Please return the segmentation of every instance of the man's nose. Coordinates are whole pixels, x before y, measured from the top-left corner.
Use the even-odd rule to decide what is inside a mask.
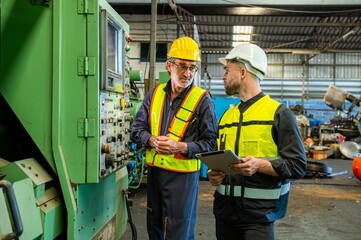
[[[187,76],[191,76],[193,72],[191,71],[189,67],[184,71],[184,75]]]

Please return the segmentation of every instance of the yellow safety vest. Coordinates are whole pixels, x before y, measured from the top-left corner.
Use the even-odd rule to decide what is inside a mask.
[[[173,118],[168,131],[172,139],[176,141],[181,141],[186,131],[195,110],[200,101],[206,92],[204,89],[197,87],[193,85],[185,97],[180,107]],[[172,171],[181,172],[194,172],[200,170],[200,161],[197,159],[189,159],[180,154],[164,155],[156,152],[154,148],[149,148],[146,152],[146,163],[150,166],[154,166]],[[159,136],[160,134],[162,123],[162,118],[166,93],[163,89],[167,85],[166,84],[159,84],[156,88],[152,96],[149,118],[152,136]]]
[[[250,156],[257,157],[271,161],[279,158],[278,150],[272,136],[272,125],[273,127],[275,113],[279,107],[280,103],[271,99],[269,95],[265,95],[251,106],[240,116],[239,104],[231,109],[227,110],[221,118],[219,126],[219,137],[217,141],[219,149],[230,149],[238,153],[239,157]],[[274,188],[262,189],[262,185],[256,188],[241,186],[233,186],[232,196],[254,199],[278,199],[280,196],[288,193],[290,186],[288,181],[283,183],[281,180],[279,184],[274,186]],[[228,185],[223,184],[218,186],[217,191],[223,195],[228,195],[230,194]]]
[[[273,140],[271,131],[274,120],[274,115],[280,103],[271,99],[267,94],[252,105],[242,115],[242,120],[240,115],[239,104],[231,109],[227,110],[221,118],[219,126],[219,138],[217,139],[218,147],[221,149],[231,149],[236,152],[240,156],[269,157],[274,157],[278,156],[277,147]],[[237,132],[239,127],[240,132]]]

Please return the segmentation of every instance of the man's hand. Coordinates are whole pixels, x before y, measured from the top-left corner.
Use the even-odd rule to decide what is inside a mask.
[[[208,170],[207,172],[209,181],[213,186],[217,186],[221,184],[225,176],[225,174],[224,173],[220,171]]]
[[[268,175],[277,177],[278,175],[274,170],[271,164],[268,160],[256,158],[251,156],[246,156],[248,157],[241,158],[239,163],[232,164],[230,167],[235,171],[245,176],[251,176],[255,173],[257,172],[261,172]]]
[[[154,136],[150,136],[152,137],[148,140],[148,144],[153,148],[156,148],[158,146],[157,142],[157,138]]]
[[[151,141],[153,137],[151,137],[150,142],[151,142],[151,146],[155,148],[157,152],[162,154],[167,155],[178,153],[187,154],[188,152],[188,146],[186,143],[182,142],[178,142],[172,139],[168,133],[166,136],[160,136],[156,137],[153,143],[153,146]]]

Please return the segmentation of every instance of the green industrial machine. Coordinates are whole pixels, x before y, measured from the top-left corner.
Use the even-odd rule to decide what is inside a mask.
[[[126,196],[128,185],[128,172],[127,165],[134,157],[133,148],[130,142],[131,103],[129,97],[130,93],[129,70],[127,56],[129,37],[129,26],[111,7],[105,0],[0,0],[1,37],[0,43],[0,182],[3,190],[0,194],[0,239],[120,239],[126,230],[128,217]]]

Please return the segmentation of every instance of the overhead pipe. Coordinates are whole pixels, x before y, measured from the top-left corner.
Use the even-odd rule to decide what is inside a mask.
[[[155,85],[155,78],[156,80],[155,73],[156,53],[156,41],[157,21],[157,0],[152,0],[151,5],[151,27],[150,46],[150,57],[149,62],[150,60],[149,79],[149,89],[152,89]]]
[[[348,31],[344,33],[329,44],[320,50],[319,53],[313,55],[308,58],[307,58],[306,62],[310,61],[313,58],[319,54],[326,51],[327,50],[332,46],[341,40],[345,40],[347,37],[355,32],[355,28],[357,27],[354,27],[352,28]]]

